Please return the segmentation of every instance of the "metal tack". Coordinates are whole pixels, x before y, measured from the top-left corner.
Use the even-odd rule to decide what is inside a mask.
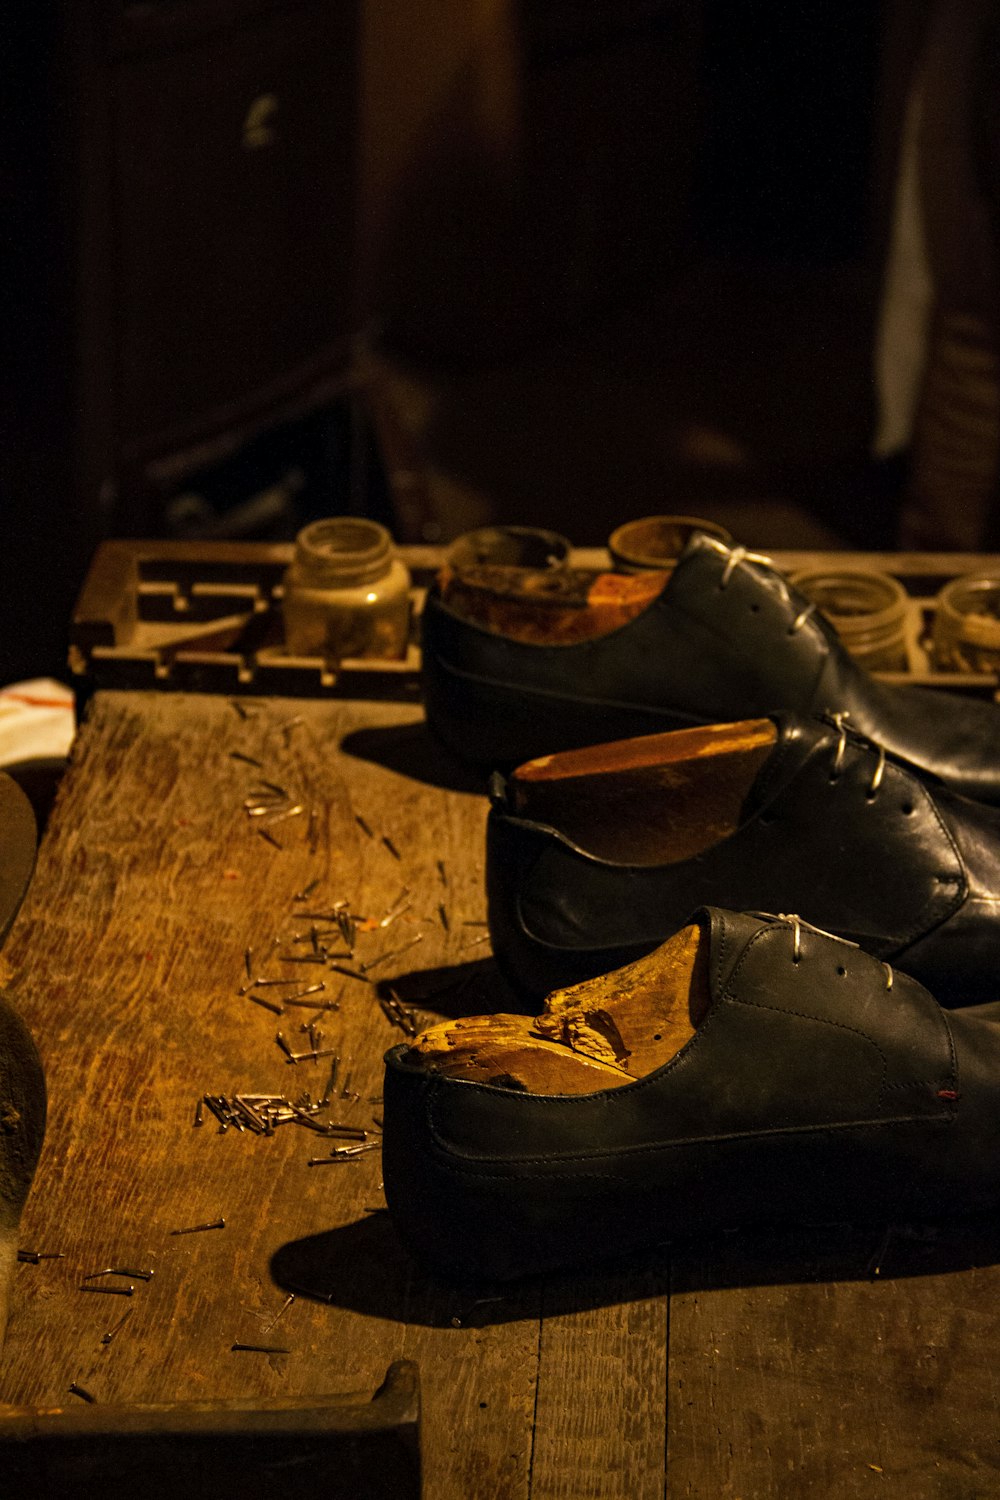
[[[130,1308],[124,1314],[117,1324],[110,1330],[103,1335],[101,1341],[102,1345],[109,1345],[120,1330],[133,1314],[134,1309]]]
[[[216,1220],[192,1226],[170,1230],[170,1234],[174,1236],[200,1232],[208,1230],[221,1229],[225,1227],[225,1221],[223,1217]]]

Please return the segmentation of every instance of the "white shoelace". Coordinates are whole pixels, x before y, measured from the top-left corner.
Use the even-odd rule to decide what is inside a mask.
[[[758,912],[753,914],[771,921],[786,923],[791,927],[793,935],[793,949],[792,960],[794,964],[799,964],[801,957],[801,933],[803,929],[860,951],[860,945],[816,926],[795,914]],[[886,989],[891,990],[893,986],[893,970],[887,962],[880,961],[886,976]]]

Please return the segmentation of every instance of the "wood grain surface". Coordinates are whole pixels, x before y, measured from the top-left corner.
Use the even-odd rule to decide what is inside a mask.
[[[995,1351],[1000,1341],[1000,1229],[991,1221],[723,1236],[655,1252],[640,1263],[504,1287],[443,1285],[407,1259],[384,1211],[377,1151],[349,1163],[308,1167],[331,1143],[298,1125],[279,1126],[272,1138],[191,1123],[202,1093],[322,1093],[329,1059],[289,1064],[274,1039],[279,1027],[295,1042],[309,1011],[288,1008],[280,1019],[240,994],[248,945],[255,974],[319,973],[338,1009],[318,1020],[358,1098],[338,1099],[338,1120],[368,1128],[380,1116],[383,1051],[402,1038],[377,1003],[388,984],[421,1023],[518,1008],[493,966],[484,937],[483,833],[487,805],[479,784],[430,742],[417,707],[287,699],[243,706],[202,695],[99,693],[93,701],[41,849],[35,878],[0,959],[0,978],[33,1030],[44,1058],[50,1098],[48,1136],[22,1227],[22,1246],[63,1256],[18,1266],[0,1378],[0,1401],[64,1407],[73,1381],[104,1403],[293,1398],[375,1390],[393,1358],[416,1359],[422,1380],[425,1495],[438,1500],[653,1500],[654,1496],[747,1500],[975,1500],[1000,1494],[1000,1419]],[[373,984],[312,965],[281,965],[281,952],[309,952],[307,911],[341,899],[377,925],[357,937],[355,966],[421,941],[369,971]],[[241,804],[262,777],[286,788],[308,811],[273,826],[280,849],[263,840]],[[112,1264],[154,1271],[129,1297],[81,1292],[82,1277]],[[288,1348],[287,1355],[232,1352],[234,1341]],[[170,1231],[221,1218],[226,1227],[182,1236]],[[307,904],[293,898],[318,879]]]

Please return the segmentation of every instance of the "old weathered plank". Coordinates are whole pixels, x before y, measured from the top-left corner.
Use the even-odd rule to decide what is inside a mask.
[[[1000,1254],[997,1225],[959,1222],[945,1226],[901,1226],[736,1235],[675,1256],[671,1300],[668,1479],[670,1497],[734,1496],[739,1500],[854,1500],[871,1496],[902,1500],[985,1500],[1000,1490],[999,1385],[994,1354],[1000,1330],[1000,1270],[992,1263]]]
[[[450,986],[441,1002],[427,997],[420,1015],[430,1021],[456,1007],[456,981],[471,976],[469,1008],[484,1009],[482,843],[485,799],[431,744],[414,707],[286,700],[238,709],[219,697],[98,694],[81,735],[42,849],[36,878],[0,961],[0,973],[39,1041],[51,1094],[48,1137],[22,1228],[22,1245],[66,1257],[19,1266],[0,1386],[0,1399],[19,1404],[61,1404],[74,1380],[101,1401],[137,1402],[305,1395],[375,1388],[392,1358],[415,1357],[422,1369],[427,1493],[466,1500],[478,1475],[494,1475],[490,1493],[526,1497],[538,1342],[537,1292],[487,1327],[465,1327],[469,1293],[434,1286],[402,1255],[383,1211],[377,1151],[347,1165],[306,1166],[332,1143],[292,1124],[268,1138],[191,1124],[201,1093],[323,1091],[329,1059],[290,1065],[275,1042],[276,1029],[305,1051],[302,1021],[316,1018],[355,1097],[340,1101],[339,1119],[366,1127],[379,1115],[382,1051],[400,1039],[377,1005],[374,985],[312,965],[281,965],[272,938],[305,933],[295,951],[308,956],[310,920],[295,915],[346,898],[356,914],[377,920],[402,906],[387,926],[359,933],[352,968],[422,940],[371,970],[371,980],[398,982],[407,1002]],[[239,994],[249,945],[253,971],[322,983],[341,1009],[327,1015],[289,1007],[280,1019]],[[262,839],[241,803],[262,777],[286,789],[307,811],[271,826],[280,849]],[[136,1289],[130,1298],[80,1291],[83,1276],[112,1264],[154,1271],[152,1281],[107,1279]],[[288,1355],[231,1352],[237,1341],[288,1347]],[[226,1227],[183,1236],[171,1232],[220,1217]],[[109,1345],[101,1342],[126,1311],[131,1316]],[[320,882],[305,903],[292,900],[314,878]],[[308,810],[317,811],[311,853]]]
[[[664,1493],[664,1463],[666,1432],[666,1376],[668,1336],[667,1271],[640,1268],[551,1279],[544,1299],[531,1500],[660,1500]]]

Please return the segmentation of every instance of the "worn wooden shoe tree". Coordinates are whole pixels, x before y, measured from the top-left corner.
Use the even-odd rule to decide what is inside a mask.
[[[443,601],[464,619],[509,638],[533,644],[568,644],[606,634],[626,624],[642,612],[663,589],[670,574],[655,570],[635,575],[600,573],[574,568],[531,569],[489,564],[453,571],[447,568],[438,576]]]
[[[664,864],[685,860],[736,832],[746,796],[776,743],[777,731],[768,718],[646,736],[544,757],[524,763],[507,781],[512,812],[557,829],[578,846],[602,859],[631,864]]]
[[[707,942],[698,923],[681,929],[651,954],[619,970],[551,994],[537,1017],[501,1014],[460,1019],[436,1025],[414,1039],[408,1060],[448,1076],[539,1094],[582,1094],[623,1086],[660,1068],[692,1037],[709,1003]]]

